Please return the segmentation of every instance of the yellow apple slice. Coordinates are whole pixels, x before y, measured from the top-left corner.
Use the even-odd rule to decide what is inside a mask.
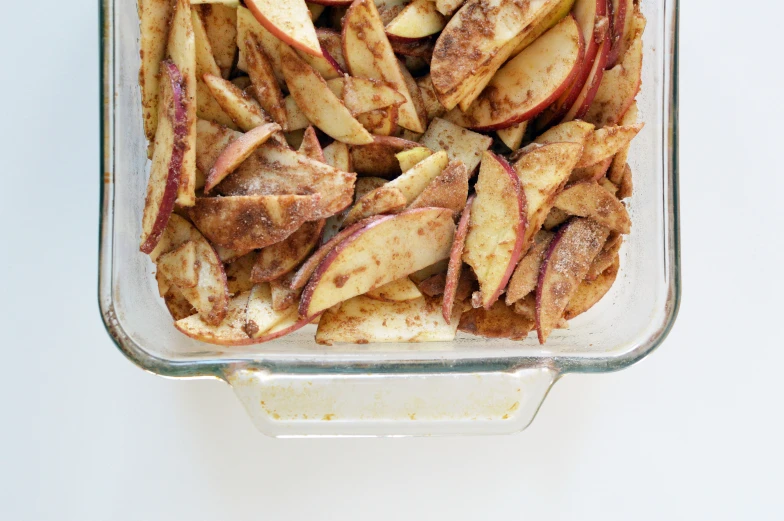
[[[395,106],[390,106],[385,108],[359,114],[355,117],[372,135],[389,136],[396,132],[399,128],[397,124],[398,118],[398,108]]]
[[[432,75],[428,74],[417,79],[416,82],[420,90],[425,108],[428,122],[434,118],[443,116],[446,112],[446,110],[436,96],[431,76]]]
[[[575,143],[584,146],[588,138],[593,132],[595,127],[592,124],[581,121],[569,121],[553,127],[535,139],[535,143],[541,145],[545,145],[553,143],[562,143],[566,142]]]
[[[513,126],[497,130],[496,133],[500,140],[510,149],[514,152],[519,149],[528,126],[528,122],[524,121]]]
[[[243,134],[211,121],[198,119],[197,126],[196,165],[199,170],[203,172],[209,172],[213,167],[218,158],[226,147],[235,140],[242,136]]]
[[[400,152],[418,147],[418,143],[391,136],[374,136],[373,143],[360,146],[352,146],[350,150],[353,169],[359,174],[387,178],[397,177],[401,172],[399,162],[395,156]]]
[[[361,197],[346,215],[343,220],[342,226],[349,226],[359,221],[376,215],[392,213],[396,213],[404,209],[407,204],[406,196],[398,189],[394,187],[382,186]]]
[[[443,14],[438,11],[434,0],[412,0],[386,27],[386,32],[389,37],[407,40],[423,38],[440,32],[445,26],[447,21]]]
[[[347,172],[353,172],[351,157],[349,147],[344,143],[336,141],[324,148],[324,162],[329,165],[339,170]]]
[[[342,38],[340,32],[326,28],[317,28],[316,30],[319,41],[323,51],[331,56],[335,60],[342,71],[347,71],[348,69],[343,53],[342,42]],[[347,2],[347,5],[352,2]]]
[[[593,132],[587,139],[583,153],[575,168],[585,168],[605,160],[614,156],[624,147],[628,145],[631,141],[642,129],[644,124],[640,123],[635,125],[627,126],[610,126],[599,129]]]
[[[145,134],[151,142],[155,137],[158,122],[159,78],[160,65],[165,57],[170,23],[173,9],[171,0],[138,0],[138,13],[140,21],[140,44],[141,66],[139,73],[139,79],[142,95],[142,108]]]
[[[246,0],[245,4],[261,25],[286,44],[304,52],[316,56],[322,56],[322,52],[308,8],[304,0],[277,0],[273,1],[263,0]]]
[[[257,256],[255,250],[235,258],[229,263],[224,265],[224,269],[226,273],[227,282],[229,294],[233,296],[246,291],[250,291],[254,285],[250,278],[253,266]]]
[[[323,149],[322,149],[315,131],[314,127],[310,126],[304,131],[302,142],[297,152],[317,161],[324,163],[326,162],[324,155]]]
[[[346,76],[344,82],[342,93],[342,98],[347,107],[354,115],[392,106],[396,106],[401,104],[406,100],[398,91],[381,81],[364,78],[358,78]]]
[[[472,174],[480,162],[484,151],[488,150],[493,142],[491,137],[467,130],[460,126],[441,118],[434,118],[427,130],[420,140],[421,145],[425,146],[435,151],[443,150],[447,152],[450,160],[457,160],[463,162]]]
[[[269,331],[276,326],[292,318],[292,315],[296,315],[296,308],[290,309],[285,312],[280,312],[273,309],[272,300],[272,296],[270,284],[256,284],[251,291],[248,302],[246,316],[246,323],[245,330],[250,337],[255,339],[262,337]]]
[[[237,29],[236,40],[238,44],[245,41],[248,36],[252,35],[262,48],[269,60],[275,75],[280,85],[284,85],[280,54],[280,49],[284,44],[275,36],[257,21],[253,14],[250,10],[241,6],[237,8]],[[247,72],[248,66],[245,51],[240,44],[237,62],[237,68]]]
[[[263,49],[257,36],[250,32],[239,44],[243,50],[247,66],[247,70],[253,86],[255,97],[264,110],[271,115],[272,119],[283,127],[287,131],[288,118],[284,103],[284,97],[270,61]]]
[[[322,56],[315,56],[301,51],[297,51],[298,56],[320,74],[325,80],[329,80],[335,78],[343,77],[344,71],[337,62],[327,51],[322,48]]]
[[[246,94],[232,83],[220,77],[214,76],[206,73],[203,78],[210,91],[215,99],[221,107],[243,131],[247,132],[270,121],[261,107],[258,102]]]
[[[196,82],[197,118],[211,120],[232,128],[237,129],[236,125],[215,100],[203,79],[204,74],[211,74],[219,77],[222,73],[214,57],[214,52],[209,39],[202,15],[198,9],[192,9],[192,20],[196,50]],[[199,152],[197,143],[196,151],[197,157]]]
[[[400,165],[401,172],[405,172],[421,161],[432,155],[434,152],[426,147],[417,147],[394,154]]]

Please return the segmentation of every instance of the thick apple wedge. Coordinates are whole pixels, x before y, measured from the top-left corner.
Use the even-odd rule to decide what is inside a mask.
[[[399,128],[397,124],[398,118],[398,108],[395,106],[390,106],[385,108],[359,114],[355,117],[373,136],[389,136],[396,132]]]
[[[450,252],[449,260],[444,283],[444,295],[442,303],[442,315],[448,324],[450,324],[460,278],[462,273],[464,248],[471,220],[471,214],[475,196],[471,196],[466,203],[456,230],[454,240]]]
[[[387,302],[402,302],[421,298],[423,295],[414,283],[406,276],[386,284],[385,285],[370,291],[365,294],[366,297]]]
[[[408,88],[403,72],[385,33],[385,28],[373,0],[355,0],[345,15],[342,35],[344,56],[352,76],[381,80],[386,81],[407,100],[399,107],[399,125],[414,132],[424,132],[426,122],[421,119]]]
[[[328,80],[342,77],[345,72],[334,58],[322,47],[322,56],[319,57],[308,54],[301,51],[297,51],[298,56],[306,63],[319,73],[325,80]]]
[[[189,215],[196,226],[209,240],[226,248],[245,250],[263,248],[283,240],[295,231],[305,222],[311,219],[317,209],[319,194],[312,195],[256,195],[197,199],[196,205],[189,210]]]
[[[239,5],[228,5],[216,3],[199,5],[205,29],[212,48],[215,61],[219,68],[223,77],[228,78],[237,55],[238,48],[237,43],[238,13]]]
[[[611,233],[601,250],[593,260],[586,276],[585,280],[591,281],[596,279],[602,273],[609,268],[618,256],[623,243],[623,236],[618,233]]]
[[[416,82],[420,90],[425,108],[428,122],[434,118],[443,116],[446,112],[446,110],[436,96],[430,73],[417,79]]]
[[[414,40],[426,37],[440,32],[445,26],[447,21],[443,14],[438,11],[434,0],[412,0],[386,27],[386,33],[391,38],[407,40]]]
[[[182,78],[175,64],[165,60],[161,65],[161,75],[159,87],[160,99],[158,110],[158,123],[156,127],[155,144],[142,219],[141,251],[145,253],[152,252],[166,228],[177,198],[185,148],[186,148],[187,116],[185,105]]]
[[[570,121],[576,119],[584,119],[585,115],[589,109],[598,92],[604,74],[611,43],[607,34],[609,30],[605,27],[604,31],[606,36],[600,45],[588,78],[585,84],[579,93],[576,99],[564,116],[563,121]]]
[[[287,130],[288,118],[284,103],[284,97],[271,63],[260,42],[256,35],[250,33],[246,35],[245,40],[239,43],[244,52],[247,65],[247,71],[252,83],[254,96],[264,110],[270,114],[273,120]]]
[[[250,292],[244,292],[230,299],[225,319],[215,324],[211,324],[207,322],[198,314],[176,321],[175,326],[178,330],[189,337],[207,343],[225,346],[240,346],[252,343],[245,331],[246,319],[246,313]]]
[[[527,208],[525,194],[521,187],[518,175],[504,159],[489,152],[485,152],[475,188],[476,196],[472,206],[469,227],[465,242],[463,260],[473,268],[480,285],[482,306],[488,309],[494,304],[504,290],[522,253],[527,224]]]
[[[388,178],[393,178],[401,173],[400,165],[396,155],[403,151],[419,147],[418,143],[391,136],[374,136],[372,144],[358,146],[352,146],[350,150],[353,169],[360,174]]]
[[[271,289],[269,284],[257,284],[252,289],[249,298],[247,307],[245,331],[250,338],[258,338],[263,336],[274,327],[282,323],[292,319],[296,319],[296,308],[290,308],[281,312],[274,309]]]
[[[576,183],[560,193],[554,200],[554,206],[572,215],[589,218],[601,224],[614,231],[624,234],[629,234],[631,227],[631,220],[625,207],[619,200],[594,181]]]
[[[346,215],[343,220],[342,226],[349,226],[363,219],[376,215],[395,213],[402,211],[406,206],[408,201],[405,195],[398,189],[394,187],[382,186],[361,197]]]
[[[400,302],[384,302],[361,296],[357,296],[326,311],[321,318],[316,335],[316,342],[323,345],[332,345],[336,343],[348,343],[363,344],[373,342],[445,342],[454,340],[461,310],[457,309],[451,326],[447,324],[441,315],[439,302],[422,298]]]
[[[220,77],[205,74],[203,79],[215,99],[220,106],[243,131],[247,132],[270,121],[259,103],[230,82]]]
[[[300,109],[313,124],[335,139],[348,144],[362,145],[372,143],[373,139],[369,132],[352,116],[350,112],[337,96],[331,91],[326,82],[314,69],[303,61],[291,49],[283,48],[282,53],[282,65],[285,79],[295,101]]]
[[[609,234],[609,229],[589,219],[574,218],[561,229],[551,243],[540,272],[536,297],[536,326],[540,343],[544,343],[550,334],[558,325],[568,304],[586,275],[593,259],[598,254]]]
[[[506,304],[511,305],[534,291],[538,282],[539,273],[546,252],[554,236],[552,232],[540,231],[534,238],[534,243],[527,253],[523,257],[518,264],[509,282],[506,295]]]
[[[396,188],[405,196],[407,205],[412,202],[427,188],[429,184],[439,176],[447,166],[449,162],[448,156],[445,151],[439,151],[419,162],[396,178],[385,185],[384,188]]]
[[[320,194],[314,214],[305,220],[315,220],[329,217],[341,211],[350,205],[353,199],[353,187],[357,175],[333,168],[335,167],[311,159],[290,149],[285,145],[268,140],[220,184],[216,187],[216,191],[223,195],[239,195]]]
[[[253,268],[250,279],[255,282],[268,282],[281,277],[290,272],[303,262],[319,243],[324,224],[324,220],[305,222],[300,228],[284,240],[262,249]]]
[[[317,56],[322,56],[322,51],[305,0],[277,0],[273,1],[263,0],[246,0],[245,4],[260,24],[283,42],[303,52]]]
[[[616,256],[613,263],[593,281],[585,280],[580,284],[576,292],[569,302],[564,314],[564,319],[569,320],[589,310],[603,298],[608,293],[616,279],[619,268],[619,258]]]
[[[478,308],[469,310],[461,315],[458,327],[459,331],[487,338],[501,338],[515,340],[524,340],[535,327],[534,321],[519,314],[499,300],[490,309]]]
[[[138,0],[138,12],[140,20],[140,47],[141,65],[139,73],[139,80],[142,96],[142,109],[145,133],[148,139],[152,141],[155,137],[158,121],[159,89],[159,73],[162,61],[165,56],[169,30],[169,26],[173,9],[171,0]]]
[[[451,161],[436,178],[432,180],[416,198],[409,204],[409,208],[437,207],[451,209],[456,218],[465,207],[469,189],[469,172],[463,163],[458,161]]]
[[[584,51],[584,44],[579,26],[572,16],[568,16],[543,35],[500,69],[479,97],[472,103],[467,112],[458,115],[457,124],[479,130],[495,130],[508,127],[533,118],[554,102],[573,81],[578,71]]]
[[[450,160],[457,160],[464,163],[472,175],[481,160],[483,152],[489,149],[492,144],[492,138],[466,129],[456,124],[441,118],[434,118],[427,130],[420,140],[421,145],[435,151],[443,150],[447,152]]]
[[[514,168],[518,175],[526,198],[528,225],[524,245],[530,244],[533,237],[540,229],[550,210],[554,198],[568,180],[574,167],[582,152],[582,146],[575,143],[555,143],[532,149],[525,154],[514,164]]]
[[[275,132],[280,131],[281,127],[275,123],[266,123],[249,131],[249,132],[234,140],[227,146],[223,150],[214,163],[206,178],[204,189],[204,194],[208,193],[227,176],[232,172],[243,162],[261,145]]]
[[[451,211],[444,209],[414,209],[395,215],[382,217],[369,223],[344,240],[325,256],[305,288],[300,306],[300,316],[311,317],[338,303],[386,284],[448,257],[455,229]],[[394,250],[395,255],[385,255],[384,251]]]
[[[596,164],[614,156],[623,148],[627,146],[631,141],[642,129],[644,124],[640,123],[635,125],[627,126],[610,126],[599,129],[593,132],[588,138],[585,143],[583,154],[575,168],[585,168]]]

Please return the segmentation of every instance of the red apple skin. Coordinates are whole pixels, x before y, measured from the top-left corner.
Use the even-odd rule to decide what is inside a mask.
[[[268,123],[255,128],[231,142],[220,154],[209,172],[205,181],[204,192],[207,195],[229,173],[227,170],[228,164],[234,162],[237,156],[244,155],[248,155],[248,149],[252,147],[253,151],[265,141],[259,142],[259,138],[265,140],[273,133],[282,129],[279,125],[272,123]]]
[[[596,73],[593,78],[589,79],[590,83],[589,89],[586,96],[575,114],[574,119],[582,119],[587,113],[599,89],[608,58],[610,49],[610,41],[606,39],[600,47],[600,51],[597,57],[598,63]]]
[[[263,343],[277,339],[292,333],[304,327],[323,314],[323,311],[309,318],[301,319],[289,327],[276,332],[262,335],[259,337],[254,339],[248,344],[256,344]]]
[[[549,259],[553,251],[560,241],[565,232],[568,227],[568,223],[561,227],[551,241],[544,255],[543,260],[540,266],[539,275],[537,283],[536,294],[535,317],[535,325],[539,341],[542,346],[545,342],[542,332],[540,319],[541,317],[541,308],[540,304],[542,295],[543,283],[546,272]]]
[[[611,27],[612,46],[609,53],[606,66],[607,69],[611,68],[617,63],[620,53],[620,49],[622,41],[626,18],[628,16],[627,9],[628,4],[626,0],[609,0],[608,5],[610,11],[612,22]]]
[[[326,49],[323,45],[320,45],[322,52],[322,57],[341,75],[346,73],[337,61]]]
[[[320,57],[322,56],[320,48],[318,51],[304,45],[300,42],[295,40],[289,35],[281,30],[268,19],[263,14],[256,4],[259,1],[269,1],[267,0],[246,0],[244,5],[249,9],[260,24],[276,37],[285,43],[296,49],[309,54]]]
[[[161,62],[161,77],[165,82],[167,78],[171,83],[174,102],[174,112],[173,131],[175,135],[174,149],[170,160],[164,193],[151,232],[140,247],[141,252],[148,254],[155,249],[167,225],[173,211],[178,192],[179,183],[185,149],[184,137],[186,133],[187,117],[184,99],[183,78],[177,66],[172,61]]]
[[[528,218],[527,201],[517,173],[504,157],[492,153],[495,158],[505,169],[509,175],[517,189],[520,218],[518,226],[517,238],[509,264],[499,286],[484,306],[488,311],[498,299],[506,287],[522,255],[525,236],[527,231],[528,223]]]
[[[442,314],[447,324],[451,324],[451,316],[454,304],[459,279],[463,262],[462,257],[463,252],[470,219],[471,209],[475,197],[473,194],[468,200],[462,214],[455,235],[455,239],[450,254],[442,303]]]

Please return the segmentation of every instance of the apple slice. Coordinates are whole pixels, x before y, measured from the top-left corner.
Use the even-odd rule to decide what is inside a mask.
[[[249,298],[245,317],[246,323],[244,330],[250,338],[258,338],[263,336],[274,327],[286,321],[297,317],[291,315],[296,315],[296,308],[287,310],[283,312],[276,311],[273,307],[271,289],[269,284],[257,284],[252,288]]]
[[[631,146],[631,142],[618,151],[613,159],[611,166],[607,174],[608,179],[617,185],[621,183],[628,159]],[[634,102],[627,112],[621,119],[620,124],[623,126],[631,126],[637,124],[638,116],[638,110],[637,103]]]
[[[212,48],[215,61],[219,68],[223,77],[228,78],[237,55],[237,28],[238,24],[237,13],[239,6],[239,1],[235,4],[212,3],[199,5],[200,13]]]
[[[285,145],[268,140],[217,187],[216,191],[223,195],[240,195],[317,194],[321,196],[317,202],[315,213],[305,220],[315,220],[329,217],[341,211],[351,204],[353,197],[353,186],[356,178],[355,174],[339,170],[328,165],[311,159],[290,149]]]
[[[518,175],[504,159],[489,152],[485,152],[475,188],[476,196],[472,206],[470,222],[465,244],[463,260],[473,268],[479,282],[483,307],[490,309],[505,288],[522,253],[527,223],[527,215],[525,194],[521,187]]]
[[[324,224],[324,220],[305,222],[300,228],[284,240],[264,248],[260,252],[251,274],[251,280],[255,282],[267,282],[282,277],[294,269],[303,262],[319,243]]]
[[[293,97],[290,95],[284,99],[284,106],[287,116],[287,127],[289,132],[306,129],[311,123],[302,111],[301,111]]]
[[[401,172],[405,172],[421,161],[432,155],[433,151],[425,147],[417,147],[400,152],[395,155],[400,165]]]
[[[350,172],[354,171],[349,148],[344,142],[335,141],[323,149],[324,155],[325,163],[341,171]]]
[[[293,273],[289,273],[280,278],[269,281],[272,298],[272,307],[274,311],[283,312],[292,308],[296,309],[295,303],[298,303],[302,290],[300,289],[291,289],[290,283],[294,275]]]
[[[256,195],[210,198],[198,198],[195,206],[189,210],[189,216],[200,231],[211,241],[224,247],[241,250],[246,250],[262,248],[281,241],[293,233],[305,222],[312,219],[317,209],[319,194],[312,195]]]
[[[432,81],[430,73],[417,79],[416,82],[420,90],[425,108],[428,122],[434,118],[443,116],[446,112],[446,109],[441,104],[436,95]]]
[[[593,132],[587,139],[583,153],[580,160],[576,166],[578,168],[585,168],[596,164],[614,156],[624,147],[628,145],[631,141],[643,128],[644,123],[628,126],[610,126],[599,129]]]
[[[383,216],[376,216],[350,226],[340,231],[326,242],[300,267],[291,281],[290,286],[294,289],[298,289],[304,287],[324,258],[346,239],[350,237],[370,223],[383,218]]]
[[[541,231],[534,236],[534,243],[527,253],[523,257],[518,264],[509,282],[506,295],[506,304],[511,305],[534,291],[537,285],[540,268],[547,250],[555,234],[545,231]]]
[[[383,186],[374,190],[360,199],[351,209],[344,218],[343,222],[343,226],[349,226],[359,221],[375,215],[397,213],[405,208],[407,204],[407,198],[398,188],[386,186]]]
[[[244,292],[232,298],[229,302],[225,319],[216,324],[208,323],[198,314],[176,321],[174,326],[182,333],[197,340],[208,343],[225,346],[237,346],[250,344],[248,336],[245,332],[246,313],[250,292]]]
[[[461,315],[458,331],[488,338],[501,338],[515,340],[524,340],[535,327],[534,321],[514,312],[514,310],[506,305],[502,301],[498,301],[489,309],[479,308],[471,309]]]
[[[247,71],[253,86],[253,92],[256,99],[262,107],[266,111],[272,116],[273,120],[282,126],[287,130],[288,118],[284,103],[284,97],[270,61],[263,49],[258,37],[250,32],[240,44],[243,50],[247,65]]]
[[[342,94],[342,98],[347,107],[354,115],[388,107],[400,105],[405,102],[405,98],[396,90],[382,81],[363,78],[356,78],[349,76],[345,76]]]
[[[198,9],[192,9],[192,20],[196,50],[196,94],[197,108],[196,112],[197,118],[215,121],[223,125],[233,128],[237,128],[231,119],[223,110],[214,98],[202,78],[204,74],[209,74],[220,76],[222,72],[213,55],[213,51],[202,16]],[[197,143],[196,151],[197,157],[199,152]]]
[[[168,283],[176,285],[182,288],[192,288],[196,286],[198,282],[197,259],[197,243],[193,241],[187,241],[173,250],[161,255],[156,262],[158,272]]]
[[[469,174],[468,170],[462,162],[452,160],[436,178],[431,181],[419,195],[409,204],[409,208],[438,207],[452,210],[456,218],[464,208],[468,196],[469,184],[468,186]]]
[[[160,94],[160,104],[158,110],[158,123],[156,127],[155,144],[142,219],[141,252],[146,253],[152,252],[166,228],[177,197],[185,148],[186,148],[187,119],[182,78],[175,64],[170,61],[165,61],[161,63]]]
[[[525,121],[503,129],[498,129],[496,133],[499,139],[513,152],[517,151],[520,147],[524,136],[528,127],[528,122]]]
[[[392,106],[363,113],[356,116],[357,119],[371,134],[381,136],[389,136],[398,130],[398,110],[396,106]]]
[[[169,30],[169,26],[173,9],[171,0],[138,0],[138,11],[140,22],[140,47],[141,65],[139,73],[139,80],[142,96],[142,108],[145,134],[150,141],[154,140],[158,123],[159,87],[159,78],[160,66],[165,56]]]
[[[403,277],[368,292],[365,296],[372,299],[387,302],[403,302],[422,298],[422,294],[415,284],[407,277]]]
[[[602,177],[598,182],[601,187],[606,190],[612,195],[617,198],[618,188],[615,184],[610,181],[607,177]]]
[[[439,303],[423,298],[401,302],[384,302],[361,296],[357,296],[326,311],[320,320],[316,336],[316,343],[324,345],[332,345],[336,343],[354,343],[363,344],[371,342],[449,342],[455,339],[460,309],[455,313],[453,325],[447,324],[441,316]]]
[[[625,234],[629,234],[631,227],[631,220],[625,207],[619,200],[593,181],[578,183],[566,189],[555,198],[554,206],[572,215],[589,218],[603,225],[612,230]]]
[[[624,0],[626,4],[626,16],[620,42],[618,58],[619,60],[623,58],[635,39],[636,33],[644,27],[646,21],[640,10],[639,4],[631,0]]]
[[[301,59],[315,70],[326,80],[343,77],[344,71],[335,59],[322,47],[322,56],[318,57],[297,50],[297,54]]]
[[[643,54],[642,43],[642,32],[644,28],[644,19],[643,19],[634,39],[631,45],[624,55],[621,62],[611,69],[605,72],[602,78],[595,97],[585,115],[585,120],[594,124],[598,127],[616,125],[634,102],[641,85],[642,63]]]
[[[257,101],[252,98],[229,81],[206,73],[203,79],[216,101],[221,107],[243,131],[247,132],[270,121]]]
[[[442,303],[442,315],[448,324],[450,324],[458,287],[462,271],[464,249],[471,219],[471,214],[475,196],[471,196],[467,201],[459,222],[451,248],[447,270],[445,277],[444,288],[444,297]]]
[[[178,190],[177,203],[182,206],[192,206],[195,202],[195,179],[196,175],[195,156],[196,134],[196,113],[197,109],[196,94],[196,51],[191,9],[189,0],[175,0],[167,47],[167,53],[172,61],[178,68],[182,77],[183,94],[182,101],[185,107],[186,119],[185,149],[183,155],[179,186]]]
[[[397,215],[385,216],[371,222],[347,238],[326,255],[314,273],[304,291],[300,306],[300,316],[311,317],[338,303],[381,286],[448,257],[455,229],[450,210],[429,208],[410,210]],[[383,251],[395,250],[395,255],[383,255]]]
[[[436,8],[440,13],[446,16],[450,16],[460,8],[464,4],[466,0],[435,0]]]
[[[348,68],[343,54],[342,39],[340,32],[324,28],[317,28],[316,30],[320,45],[325,54],[329,54],[335,61],[343,72],[348,70]]]
[[[273,2],[262,0],[246,0],[245,4],[259,22],[263,26],[275,36],[287,44],[299,50],[314,56],[322,56],[321,48],[306,4],[304,0],[277,0]]]
[[[434,0],[412,0],[386,27],[386,33],[390,38],[394,38],[407,40],[423,38],[440,32],[445,26],[447,21],[443,14],[438,11]]]
[[[601,249],[609,233],[608,228],[588,219],[574,218],[561,229],[551,243],[540,272],[536,297],[536,326],[540,344],[544,343],[552,331],[558,325],[569,302],[587,273],[592,261]]]
[[[597,181],[605,176],[612,162],[612,158],[610,157],[598,163],[586,168],[575,168],[569,178],[568,184],[571,185],[583,182]]]
[[[528,245],[534,236],[540,229],[550,210],[555,195],[563,188],[569,177],[582,152],[582,146],[575,143],[553,143],[532,150],[526,153],[513,165],[520,179],[527,203],[527,217],[528,225],[524,245]]]
[[[633,188],[632,172],[630,167],[627,163],[624,173],[623,177],[618,189],[617,196],[619,200],[623,200],[632,196]]]
[[[570,320],[589,310],[603,298],[608,293],[615,281],[619,270],[619,260],[617,255],[612,265],[597,278],[593,281],[584,280],[578,287],[577,291],[572,297],[564,313],[564,319]]]
[[[229,294],[233,296],[245,291],[249,291],[253,288],[254,284],[251,278],[252,269],[256,261],[257,255],[255,251],[251,252],[237,258],[230,263],[224,265],[226,276]]]
[[[322,149],[315,131],[314,127],[310,126],[304,131],[303,139],[297,152],[319,162],[326,163],[323,149]]]
[[[582,89],[579,93],[575,101],[564,117],[562,121],[570,121],[576,119],[583,119],[596,96],[603,77],[611,44],[608,34],[609,29],[605,26],[604,28],[605,38],[600,45],[588,78]]]
[[[271,135],[281,129],[279,125],[275,123],[267,123],[253,129],[247,133],[236,139],[226,146],[209,171],[205,182],[204,193],[208,193],[227,176],[237,168],[242,163],[262,144],[267,141]]]
[[[559,0],[532,0],[528,2],[509,0],[469,0],[449,21],[436,42],[431,65],[431,75],[435,90],[443,106],[450,111],[462,99],[480,85],[487,76],[492,76],[514,51],[524,30],[554,7]]]
[[[228,145],[243,135],[242,133],[232,130],[215,122],[199,119],[197,123],[196,166],[201,172],[209,172],[213,167],[223,151]]]
[[[585,280],[591,281],[594,280],[612,265],[619,253],[623,243],[623,236],[616,232],[612,232],[605,243],[602,249],[593,260],[586,276]]]
[[[612,44],[608,58],[607,68],[612,68],[617,62],[621,54],[621,49],[623,46],[623,40],[627,25],[627,20],[633,15],[634,5],[633,0],[608,0],[608,13],[611,22],[610,27],[611,30]]]
[[[356,203],[366,195],[375,190],[387,184],[389,181],[383,178],[371,177],[361,177],[363,178],[358,178],[355,187],[354,202]]]
[[[386,81],[406,99],[399,109],[399,126],[415,132],[423,132],[426,122],[421,119],[408,88],[404,74],[385,33],[384,25],[373,0],[356,0],[348,10],[344,18],[342,35],[344,54],[349,70],[352,76]]]
[[[311,67],[304,62],[290,49],[284,47],[281,54],[284,75],[292,96],[300,109],[313,124],[335,139],[346,143],[359,145],[371,143],[374,139],[361,124],[354,118],[346,107],[330,89],[324,79]]]
[[[542,226],[543,229],[547,231],[551,231],[559,227],[571,217],[569,214],[557,208],[553,207],[549,212]]]
[[[593,132],[595,128],[592,124],[577,120],[562,123],[553,127],[535,139],[534,143],[541,145],[545,145],[555,143],[576,143],[585,146],[586,142]]]
[[[169,287],[167,292],[162,296],[167,309],[174,320],[177,321],[188,317],[197,313],[193,307],[183,295],[177,287],[173,285]]]
[[[274,35],[258,22],[251,11],[241,6],[236,9],[237,13],[237,27],[236,42],[243,42],[251,34],[262,47],[269,60],[276,77],[280,85],[284,85],[284,80],[282,72],[280,53],[280,49],[284,44]],[[240,45],[237,61],[237,69],[247,72],[248,66],[246,61],[245,50]]]
[[[353,169],[360,174],[388,178],[397,177],[401,172],[399,162],[395,155],[403,151],[419,147],[418,143],[390,136],[374,136],[373,143],[361,146],[352,146],[350,150]]]
[[[463,115],[458,113],[456,122],[462,126],[480,130],[495,130],[508,127],[535,117],[557,99],[574,80],[584,53],[584,44],[579,26],[573,17],[568,16],[543,35],[500,69],[493,77],[488,86]]]
[[[445,150],[451,160],[457,160],[463,162],[472,174],[481,161],[483,152],[489,149],[493,141],[491,137],[473,132],[453,123],[441,118],[434,118],[427,130],[420,140],[421,145],[429,148],[434,151]]]

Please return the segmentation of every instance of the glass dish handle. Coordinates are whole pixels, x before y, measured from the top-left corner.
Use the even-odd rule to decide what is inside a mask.
[[[260,431],[267,435],[280,437],[319,436],[398,436],[504,434],[521,431],[529,425],[559,373],[547,367],[528,367],[510,371],[476,373],[348,374],[323,376],[310,374],[277,374],[261,369],[238,368],[230,371],[225,376]]]

